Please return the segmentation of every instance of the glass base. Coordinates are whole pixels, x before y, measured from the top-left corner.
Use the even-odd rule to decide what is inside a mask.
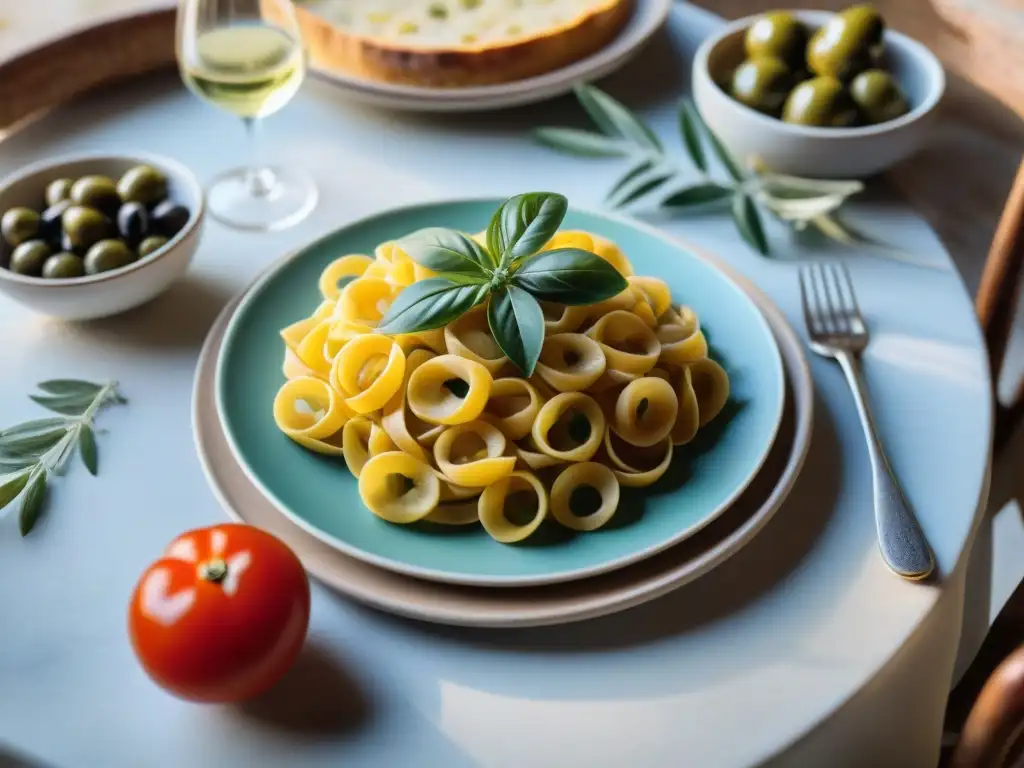
[[[267,167],[258,169],[243,168],[233,169],[215,178],[207,192],[207,209],[212,217],[226,226],[245,231],[267,231],[280,230],[294,225],[303,220],[317,206],[318,190],[311,177],[299,169],[280,167]]]

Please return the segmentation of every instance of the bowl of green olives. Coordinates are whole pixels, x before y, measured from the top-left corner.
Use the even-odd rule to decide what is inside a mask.
[[[945,75],[939,60],[922,44],[886,27],[884,18],[870,5],[853,5],[837,13],[821,11],[772,11],[736,20],[703,42],[696,53],[692,71],[693,100],[706,124],[742,163],[756,162],[776,172],[815,178],[863,178],[884,171],[920,149],[932,129],[945,88]]]
[[[130,155],[80,155],[41,162],[27,167],[0,182],[0,292],[37,312],[69,320],[84,320],[113,315],[151,300],[187,271],[199,241],[205,209],[201,183],[185,166],[168,158],[138,153]]]

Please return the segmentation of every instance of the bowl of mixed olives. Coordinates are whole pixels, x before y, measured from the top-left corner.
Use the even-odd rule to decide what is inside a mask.
[[[186,167],[168,158],[140,154],[131,156],[84,155],[35,164],[0,182],[0,291],[38,312],[67,319],[82,320],[117,314],[154,298],[187,270],[198,243],[204,212],[203,188]]]
[[[819,11],[770,11],[735,21],[699,46],[692,73],[694,100],[704,120],[736,157],[746,163],[757,161],[773,171],[817,178],[861,178],[881,172],[914,153],[926,140],[945,88],[945,76],[939,60],[923,45],[887,27],[884,17],[870,4],[857,4],[836,13]]]

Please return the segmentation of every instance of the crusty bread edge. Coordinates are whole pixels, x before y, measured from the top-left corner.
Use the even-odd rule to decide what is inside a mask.
[[[397,40],[357,36],[339,28],[300,4],[295,6],[299,27],[312,64],[319,69],[336,71],[378,82],[435,87],[457,87],[498,84],[533,77],[563,67],[600,49],[619,33],[631,16],[634,0],[608,0],[566,24],[535,37],[489,46],[436,49],[404,47]],[[264,3],[265,11],[271,16],[274,3]]]

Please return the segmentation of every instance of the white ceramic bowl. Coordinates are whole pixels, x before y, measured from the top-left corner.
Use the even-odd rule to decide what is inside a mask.
[[[169,158],[137,152],[125,155],[88,154],[63,157],[30,165],[0,182],[0,213],[16,206],[26,206],[36,210],[42,210],[46,185],[55,179],[64,177],[73,179],[90,174],[101,174],[117,179],[128,169],[139,164],[149,165],[166,174],[169,198],[187,207],[192,214],[184,228],[161,249],[123,268],[96,275],[60,280],[48,280],[16,274],[5,268],[9,254],[0,257],[0,292],[27,307],[40,313],[68,320],[87,320],[117,314],[153,299],[187,271],[199,241],[205,210],[203,190],[196,176],[183,165]]]
[[[745,163],[756,157],[773,171],[807,177],[842,179],[866,177],[883,171],[917,151],[927,139],[945,89],[945,74],[939,61],[925,46],[898,32],[886,29],[884,67],[893,74],[907,96],[911,111],[897,119],[876,125],[847,128],[810,127],[790,124],[758,112],[733,99],[722,87],[745,57],[743,42],[746,30],[760,15],[754,15],[729,23],[720,33],[705,40],[696,52],[692,70],[692,84],[695,104],[705,122],[738,159]],[[823,11],[792,11],[793,15],[814,31],[835,14]]]

